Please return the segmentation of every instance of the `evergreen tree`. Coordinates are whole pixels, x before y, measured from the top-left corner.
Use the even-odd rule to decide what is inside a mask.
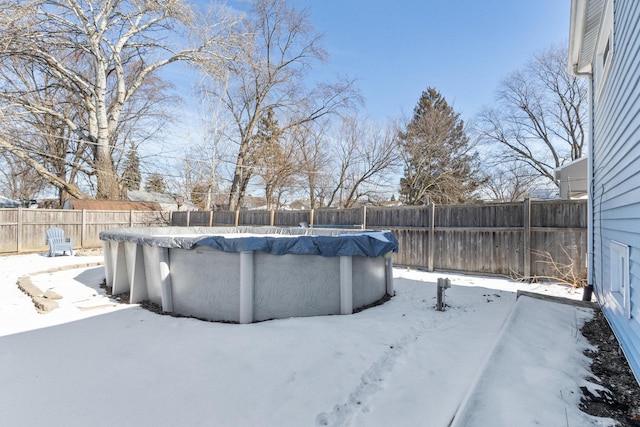
[[[151,192],[164,193],[166,190],[166,184],[163,176],[154,173],[148,176],[145,182],[145,191]]]
[[[124,170],[122,176],[122,180],[126,189],[129,190],[139,190],[142,180],[140,170],[140,163],[136,147],[132,142],[126,156],[124,163]]]
[[[196,182],[191,189],[191,202],[197,206],[202,211],[210,209],[207,205],[208,197],[207,197],[211,189],[210,185],[202,182]]]
[[[257,130],[255,135],[249,162],[252,167],[252,172],[260,177],[264,187],[267,209],[272,209],[278,202],[279,196],[292,181],[292,176],[296,171],[292,156],[293,147],[284,140],[282,131],[272,108],[269,108],[263,115],[257,125]]]
[[[421,95],[411,120],[404,131],[399,132],[398,141],[405,166],[404,176],[400,181],[400,195],[405,203],[413,205],[423,204],[427,198],[432,202],[441,204],[462,203],[472,201],[474,191],[481,185],[484,180],[479,171],[477,153],[471,151],[472,147],[464,128],[464,123],[442,95],[435,88],[429,88]]]
[[[262,116],[257,125],[257,129],[253,141],[253,151],[251,152],[253,163],[266,165],[274,163],[281,157],[281,148],[279,144],[282,134],[277,120],[272,109],[268,109]]]

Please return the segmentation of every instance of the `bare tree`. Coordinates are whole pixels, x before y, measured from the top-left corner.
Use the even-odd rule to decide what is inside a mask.
[[[194,99],[197,99],[199,126],[192,135],[192,140],[187,147],[182,147],[182,152],[185,157],[182,162],[184,186],[184,194],[189,194],[192,201],[203,209],[217,209],[226,204],[226,197],[228,193],[224,187],[223,178],[220,172],[220,166],[225,164],[225,153],[224,136],[229,125],[223,110],[224,106],[217,103],[211,96],[213,87],[224,88],[225,80],[204,73],[194,89]]]
[[[377,197],[381,189],[388,190],[391,184],[391,180],[395,178],[394,170],[399,164],[399,159],[394,130],[390,127],[383,129],[367,120],[357,116],[352,116],[343,118],[334,157],[337,161],[333,190],[329,196],[327,204],[330,206],[336,203],[338,207],[348,208],[353,206],[357,201],[364,197]]]
[[[44,102],[30,103],[21,102],[30,89],[15,87],[13,91],[1,93],[6,104],[20,106],[23,114],[34,116],[47,116],[66,127],[75,138],[90,147],[90,168],[96,179],[98,198],[118,199],[122,189],[118,177],[117,162],[114,158],[114,147],[121,139],[119,133],[132,112],[128,107],[158,70],[175,61],[206,61],[210,64],[218,62],[223,55],[221,50],[230,40],[227,30],[234,23],[227,16],[220,16],[213,25],[198,28],[199,41],[185,48],[184,31],[192,30],[199,21],[193,11],[179,0],[152,2],[144,0],[0,0],[0,64],[5,78],[20,77],[25,69],[37,71],[35,90],[43,90],[49,87],[44,85],[45,78],[64,93],[61,98],[75,102],[72,116]],[[0,146],[27,163],[53,183],[76,197],[87,196],[74,185],[66,185],[30,156],[29,140],[20,145],[5,137],[0,136]]]
[[[237,145],[237,154],[229,196],[229,209],[234,210],[241,204],[250,181],[255,171],[249,163],[258,123],[267,111],[272,111],[279,117],[281,130],[286,133],[298,126],[335,112],[359,99],[354,92],[350,81],[340,81],[334,84],[321,84],[310,90],[305,87],[305,78],[311,66],[326,60],[326,53],[320,43],[320,37],[314,33],[305,10],[300,11],[283,0],[253,0],[241,33],[249,35],[243,48],[239,50],[230,65],[227,85],[213,94],[226,107],[235,125],[235,134],[229,136]]]
[[[46,182],[31,168],[18,159],[0,149],[0,175],[3,179],[0,179],[0,193],[1,193],[13,199],[24,200],[35,199],[37,194],[45,188]]]
[[[280,208],[281,198],[286,191],[291,189],[295,181],[294,176],[299,171],[295,144],[290,136],[282,132],[272,110],[268,110],[260,121],[250,155],[250,163],[264,188],[267,209]]]
[[[0,118],[0,147],[17,162],[31,169],[58,188],[61,202],[67,193],[77,197],[84,197],[85,193],[72,183],[77,174],[81,171],[90,147],[74,135],[68,121],[60,120],[60,116],[67,116],[76,123],[82,120],[74,106],[77,100],[76,94],[70,94],[36,64],[26,62],[17,57],[8,57],[0,67]]]
[[[497,106],[485,109],[480,115],[478,131],[481,139],[487,144],[498,144],[503,148],[499,155],[502,160],[508,162],[517,161],[527,164],[536,174],[557,185],[554,170],[566,161],[578,159],[583,155],[587,106],[587,86],[585,81],[568,74],[566,65],[567,47],[557,46],[540,52],[526,66],[505,78],[498,89]]]
[[[514,202],[523,200],[529,196],[532,189],[536,187],[540,180],[540,176],[531,172],[531,168],[527,165],[517,161],[513,161],[509,163],[504,162],[496,163],[491,162],[486,164],[485,171],[487,178],[486,184],[482,187],[481,192],[484,198],[495,201],[502,202]]]
[[[319,120],[296,128],[293,136],[293,140],[296,145],[298,154],[300,161],[300,171],[301,181],[304,183],[302,187],[307,192],[311,209],[324,206],[329,190],[330,183],[329,176],[331,173],[329,169],[330,161],[330,155],[328,151],[328,144],[326,140],[326,133],[327,123]]]

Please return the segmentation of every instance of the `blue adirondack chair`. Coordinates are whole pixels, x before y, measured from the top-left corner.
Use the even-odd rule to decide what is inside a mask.
[[[63,254],[66,254],[66,251],[69,251],[70,255],[73,255],[73,238],[65,238],[64,234],[64,230],[60,228],[55,227],[47,230],[46,233],[46,240],[49,247],[49,257],[56,256],[56,252],[62,251]]]

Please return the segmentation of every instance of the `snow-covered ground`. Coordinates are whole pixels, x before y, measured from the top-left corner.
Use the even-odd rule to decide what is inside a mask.
[[[98,286],[105,276],[102,267],[86,267],[30,276],[32,281],[42,292],[51,289],[63,296],[60,307],[47,314],[38,314],[29,298],[16,287],[17,277],[56,267],[102,261],[102,256],[49,257],[34,254],[0,257],[0,425],[17,426],[368,426],[447,426],[453,421],[461,426],[561,425],[565,426],[612,425],[613,421],[594,418],[579,411],[580,386],[590,386],[585,380],[589,360],[581,353],[588,345],[578,329],[593,313],[588,309],[522,297],[516,302],[516,290],[521,289],[580,300],[582,292],[559,286],[519,283],[505,279],[394,269],[396,296],[385,304],[353,315],[282,319],[247,325],[221,324],[154,314],[137,306],[114,304]],[[450,277],[453,287],[447,291],[447,311],[434,310],[437,277]]]

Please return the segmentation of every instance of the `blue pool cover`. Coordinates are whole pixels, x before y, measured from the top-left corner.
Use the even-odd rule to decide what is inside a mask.
[[[192,249],[199,246],[203,246],[226,252],[234,252],[257,251],[277,255],[291,254],[310,255],[318,255],[327,257],[342,256],[356,256],[379,257],[398,250],[398,241],[390,231],[359,231],[347,232],[343,230],[316,230],[292,228],[256,228],[258,229],[229,227],[215,228],[188,228],[168,227],[166,228],[124,228],[105,231],[100,233],[100,240],[130,241],[139,244],[173,248]],[[265,235],[259,236],[243,236],[233,237],[233,233],[274,234],[278,237]],[[184,234],[200,234],[199,236],[185,237]]]
[[[356,234],[343,234],[336,236],[308,236],[286,237],[250,237],[228,238],[221,236],[210,236],[202,238],[196,241],[195,246],[205,246],[226,252],[258,251],[277,255],[290,254],[319,255],[328,257],[341,256],[356,256],[379,257],[391,252],[397,252],[398,243],[394,235],[389,232],[365,232]]]

